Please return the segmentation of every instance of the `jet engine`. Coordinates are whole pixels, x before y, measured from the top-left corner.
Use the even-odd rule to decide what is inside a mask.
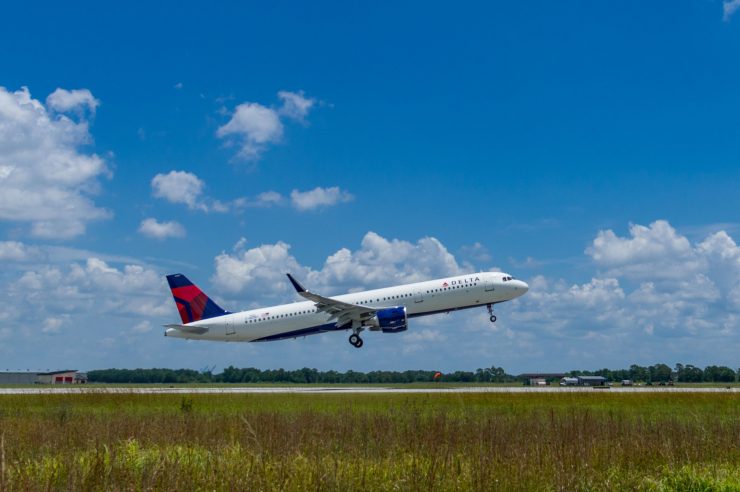
[[[372,331],[381,331],[384,333],[396,333],[406,331],[408,327],[408,319],[405,306],[397,306],[378,310],[375,316],[368,321],[368,325]]]

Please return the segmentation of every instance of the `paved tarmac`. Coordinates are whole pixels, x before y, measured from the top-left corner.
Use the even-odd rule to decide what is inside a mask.
[[[420,393],[435,394],[458,393],[580,393],[597,392],[610,394],[621,393],[740,393],[740,387],[615,387],[605,388],[548,386],[544,387],[527,387],[463,386],[432,388],[412,388],[369,386],[263,386],[247,387],[243,386],[225,387],[165,387],[161,386],[143,387],[107,386],[103,387],[69,386],[55,387],[47,386],[30,388],[14,388],[6,387],[0,388],[0,395],[90,394],[233,394],[389,394]]]

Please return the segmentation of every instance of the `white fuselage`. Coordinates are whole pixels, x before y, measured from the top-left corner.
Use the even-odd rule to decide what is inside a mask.
[[[477,273],[335,296],[331,298],[339,301],[378,309],[404,305],[409,318],[504,302],[523,295],[529,289],[525,282],[511,278],[508,274],[497,272]],[[300,337],[311,334],[348,328],[336,326],[336,322],[327,312],[318,312],[313,301],[303,301],[245,311],[194,322],[186,326],[207,328],[206,333],[198,334],[170,328],[166,331],[165,336],[202,340],[251,342]]]

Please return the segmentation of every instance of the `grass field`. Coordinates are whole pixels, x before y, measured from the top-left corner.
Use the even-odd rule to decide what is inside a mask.
[[[393,394],[310,395],[298,394],[189,395],[85,394],[63,395],[5,395],[0,397],[0,490],[502,490],[740,490],[740,394],[607,394],[596,392],[552,394]]]

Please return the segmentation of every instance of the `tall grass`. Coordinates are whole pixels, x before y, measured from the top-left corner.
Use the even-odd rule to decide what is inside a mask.
[[[740,490],[740,396],[733,394],[608,394],[596,393],[556,394],[275,395],[153,395],[107,394],[8,396],[0,397],[0,490],[10,490],[422,490]]]

